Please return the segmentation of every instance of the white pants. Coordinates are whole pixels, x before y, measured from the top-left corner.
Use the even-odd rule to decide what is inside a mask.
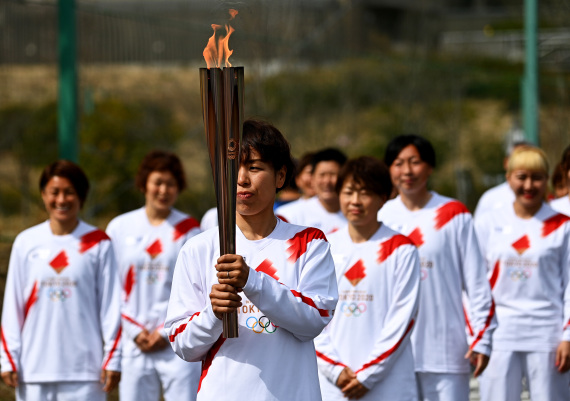
[[[489,365],[480,377],[480,392],[482,401],[520,401],[521,397],[523,377],[527,379],[530,396],[532,401],[570,401],[569,373],[560,374],[555,367],[556,352],[523,352],[501,351],[494,350],[491,355]]]
[[[420,372],[416,372],[419,400],[424,401],[468,401],[469,397],[469,374],[456,374],[442,373]]]
[[[187,362],[181,359],[169,348],[153,353],[142,353],[134,357],[122,356],[122,376],[119,385],[120,401],[156,401],[160,400],[161,386],[165,401],[195,401],[201,372],[201,362]]]
[[[103,385],[98,382],[87,381],[89,382],[66,382],[44,383],[20,383],[16,389],[16,400],[22,401],[106,401],[106,394],[102,389]]]

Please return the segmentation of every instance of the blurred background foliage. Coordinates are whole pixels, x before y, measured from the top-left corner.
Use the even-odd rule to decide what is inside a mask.
[[[435,190],[457,197],[457,182],[467,174],[470,187],[462,200],[473,209],[480,193],[501,175],[506,132],[512,128],[518,102],[519,85],[522,68],[520,64],[481,59],[460,60],[436,55],[413,57],[387,53],[380,57],[368,57],[337,62],[333,65],[290,68],[262,77],[252,72],[246,75],[246,116],[271,120],[289,138],[294,156],[326,146],[338,146],[350,156],[368,154],[382,158],[385,147],[391,138],[405,132],[427,136],[437,149],[438,165],[431,184]],[[132,183],[138,164],[146,152],[154,148],[176,151],[183,157],[190,183],[189,190],[181,196],[178,206],[200,217],[214,202],[201,118],[199,87],[177,88],[178,93],[166,98],[162,97],[164,72],[152,67],[139,69],[138,73],[144,77],[144,87],[138,79],[115,94],[108,89],[86,90],[82,93],[82,109],[79,135],[81,164],[89,174],[92,190],[84,211],[85,217],[106,219],[142,205],[143,199]],[[57,110],[55,100],[37,103],[32,102],[3,105],[0,109],[5,161],[18,173],[0,182],[0,212],[3,217],[41,210],[36,180],[42,167],[57,158]],[[568,98],[554,87],[570,84],[567,76],[550,78],[545,72],[541,78],[541,102],[546,114],[567,107]],[[175,88],[177,81],[198,79],[197,68],[182,67],[167,74]],[[104,80],[105,73],[90,72],[90,80]],[[558,151],[564,142],[551,149]],[[543,138],[551,137],[543,129]]]
[[[482,191],[504,179],[502,165],[506,143],[520,138],[520,83],[523,71],[522,3],[512,0],[480,0],[404,1],[397,6],[385,0],[292,0],[276,3],[254,0],[246,2],[217,1],[85,0],[77,1],[79,61],[79,161],[91,179],[92,189],[82,215],[102,227],[114,216],[142,205],[143,197],[133,186],[135,171],[143,155],[153,148],[173,150],[182,157],[190,183],[176,206],[199,218],[215,201],[203,130],[198,75],[202,50],[212,32],[209,24],[227,22],[227,9],[234,6],[239,10],[230,44],[233,64],[246,66],[245,115],[272,121],[290,140],[294,157],[327,146],[338,146],[351,157],[366,154],[382,157],[388,140],[404,132],[425,135],[436,147],[438,165],[431,181],[432,188],[448,196],[457,197],[473,209]],[[57,158],[57,33],[56,2],[45,0],[0,0],[0,160],[0,218],[3,237],[8,243],[20,230],[45,218],[36,184],[42,167]],[[541,144],[554,164],[569,141],[570,30],[568,26],[570,8],[565,0],[545,0],[541,2],[539,25],[541,29],[540,116]]]

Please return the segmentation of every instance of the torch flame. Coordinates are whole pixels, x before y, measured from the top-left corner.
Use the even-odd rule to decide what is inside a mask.
[[[228,60],[234,51],[229,49],[229,38],[235,30],[227,23],[225,27],[226,32],[225,36],[222,35],[216,38],[217,31],[222,28],[220,25],[212,24],[214,34],[209,38],[208,43],[204,50],[203,55],[206,61],[208,69],[213,68],[220,68],[223,61],[226,67],[232,67]],[[229,9],[230,21],[238,14],[238,11],[234,9]]]

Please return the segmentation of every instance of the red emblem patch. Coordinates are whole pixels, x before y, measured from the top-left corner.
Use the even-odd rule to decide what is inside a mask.
[[[356,286],[366,275],[365,271],[366,269],[364,264],[362,260],[358,260],[344,275],[350,283],[354,286]]]
[[[266,259],[255,269],[256,271],[264,273],[278,281],[279,281],[279,277],[276,274],[277,270],[273,267],[272,262],[267,259]]]
[[[526,250],[530,248],[530,241],[527,235],[525,235],[519,239],[512,244],[512,247],[516,250],[519,255],[522,255]]]
[[[60,274],[62,270],[69,266],[68,257],[65,251],[61,251],[49,264],[55,270],[57,274]]]
[[[147,247],[146,251],[151,257],[153,259],[157,257],[163,251],[161,241],[158,239],[152,243],[149,247]]]

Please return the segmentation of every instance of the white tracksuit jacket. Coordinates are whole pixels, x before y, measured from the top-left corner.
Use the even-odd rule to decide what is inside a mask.
[[[275,210],[275,214],[279,217],[284,218],[288,223],[317,228],[328,235],[346,226],[347,221],[341,211],[334,213],[328,212],[322,205],[316,196],[306,200],[298,200],[279,207]]]
[[[215,266],[219,253],[218,228],[211,229],[189,240],[183,248],[176,265],[165,327],[169,333],[172,346],[178,355],[189,361],[203,360],[202,375],[197,400],[274,400],[293,401],[321,400],[320,396],[315,349],[312,341],[331,320],[338,296],[334,267],[328,242],[320,230],[288,224],[278,219],[275,229],[269,236],[257,241],[248,241],[238,228],[236,238],[236,253],[243,256],[250,267],[248,279],[241,295],[243,304],[239,311],[239,337],[234,339],[222,339],[222,321],[215,317],[209,297],[212,285],[218,283]]]
[[[333,257],[335,262],[339,293],[339,301],[334,318],[315,342],[318,359],[321,388],[324,400],[343,400],[343,394],[336,385],[340,373],[346,365],[355,372],[358,380],[370,390],[361,400],[391,399],[400,401],[417,399],[413,357],[410,338],[415,322],[419,305],[420,277],[419,257],[415,245],[407,238],[382,224],[378,231],[365,243],[352,243],[347,227],[329,236]]]
[[[488,265],[490,281],[496,305],[497,317],[500,323],[494,333],[493,349],[505,351],[550,352],[556,349],[561,340],[570,341],[570,289],[569,282],[570,258],[570,218],[555,211],[545,203],[531,219],[522,219],[516,216],[512,204],[485,214],[476,220],[476,230]]]
[[[491,351],[491,335],[496,325],[495,310],[486,274],[485,263],[481,254],[473,226],[471,215],[465,206],[457,201],[432,192],[432,197],[424,207],[416,212],[408,210],[399,197],[387,202],[379,212],[379,220],[399,232],[406,235],[416,244],[420,256],[421,276],[421,286],[420,305],[416,327],[412,335],[416,371],[438,373],[461,373],[466,374],[470,372],[469,361],[463,357],[469,349],[488,355]],[[462,290],[466,293],[469,301],[468,314],[473,337],[468,340],[466,334],[466,316],[462,302]]]
[[[21,382],[99,381],[102,369],[120,371],[120,288],[113,249],[109,238],[103,231],[81,221],[71,235],[54,236],[47,221],[19,233],[14,243],[11,254],[2,315],[2,347],[0,351],[2,371],[17,371]]]
[[[168,337],[163,327],[167,309],[175,263],[181,248],[188,239],[200,232],[197,220],[173,208],[167,219],[160,226],[153,226],[149,223],[144,207],[117,217],[110,222],[106,231],[112,239],[117,257],[123,292],[122,318],[123,332],[123,356],[134,356],[142,353],[133,341],[144,328],[150,332],[157,330],[166,338]]]

